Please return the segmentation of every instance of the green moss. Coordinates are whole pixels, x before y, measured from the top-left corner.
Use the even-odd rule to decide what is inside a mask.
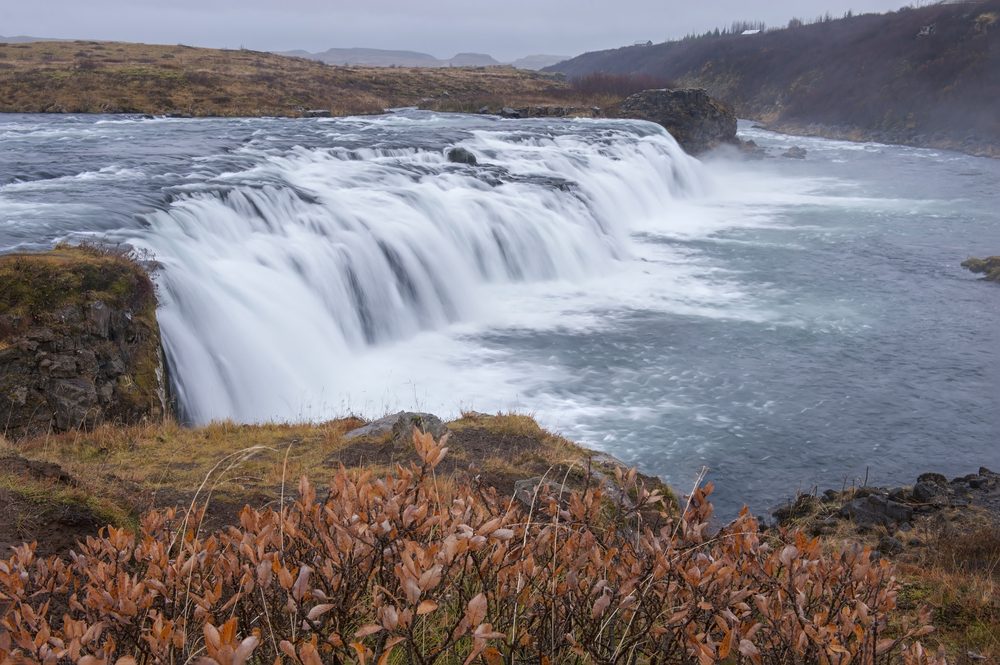
[[[88,244],[73,247],[61,244],[49,252],[29,254],[17,253],[0,257],[0,313],[32,318],[71,306],[82,307],[100,299],[111,307],[137,310],[148,314],[151,307],[155,315],[154,287],[137,254],[133,251]]]
[[[985,259],[971,258],[961,263],[962,266],[974,273],[985,274],[984,280],[993,281],[1000,281],[1000,256],[991,256]]]

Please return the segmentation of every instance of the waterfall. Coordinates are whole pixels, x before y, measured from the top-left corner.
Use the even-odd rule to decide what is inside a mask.
[[[395,145],[296,147],[262,153],[250,163],[172,192],[168,206],[144,216],[147,226],[138,241],[152,249],[162,264],[160,322],[168,361],[184,418],[198,423],[229,417],[242,421],[303,418],[303,403],[341,403],[364,351],[475,319],[491,307],[491,287],[552,281],[576,282],[612,272],[631,256],[629,230],[636,221],[662,216],[673,200],[699,190],[699,167],[667,134],[647,123],[604,123],[600,131],[556,131],[550,126],[522,123],[475,129],[458,143],[478,156],[479,165],[450,164],[445,150]],[[396,376],[398,382],[421,378]]]

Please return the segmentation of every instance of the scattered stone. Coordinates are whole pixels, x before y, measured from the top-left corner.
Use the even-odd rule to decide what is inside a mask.
[[[909,522],[905,522],[900,525],[899,524],[898,530],[904,533],[907,533],[911,531],[913,527],[912,526]]]
[[[900,502],[906,501],[907,495],[906,490],[900,487],[898,487],[893,489],[889,491],[888,498],[893,501]]]
[[[735,114],[729,109],[710,97],[704,89],[675,89],[647,90],[628,97],[621,105],[622,117],[650,121],[662,125],[689,154],[696,155],[725,144],[738,146],[740,141],[736,138],[737,120]]]
[[[841,508],[840,516],[852,519],[860,529],[871,529],[877,526],[892,528],[898,523],[912,520],[913,510],[905,505],[894,501],[890,501],[876,494],[872,494],[862,498],[855,499]]]
[[[411,440],[415,426],[423,433],[430,433],[437,441],[449,431],[447,427],[437,416],[427,413],[401,412],[386,416],[345,434],[344,439],[349,440],[361,437],[365,437],[377,439],[385,436],[391,432],[394,441],[404,443]]]
[[[913,496],[916,501],[929,504],[938,499],[943,492],[943,488],[938,485],[924,482],[917,482],[913,488]]]
[[[462,147],[456,147],[448,151],[447,157],[450,162],[470,165],[474,166],[477,165],[477,158],[472,152]]]
[[[768,156],[767,151],[760,147],[752,140],[739,140],[739,149],[741,154],[748,159],[763,159]]]
[[[500,111],[499,115],[504,118],[518,119],[522,117],[519,111],[509,107],[503,107]]]
[[[895,538],[890,536],[885,536],[880,540],[878,548],[881,553],[888,556],[892,556],[898,554],[903,551],[903,546],[902,542]]]
[[[933,484],[937,485],[940,487],[945,488],[949,485],[947,479],[943,474],[930,472],[919,475],[918,480],[917,478],[918,483]]]
[[[548,491],[558,495],[563,495],[569,497],[571,490],[562,484],[547,480],[540,476],[515,482],[514,489],[514,497],[522,504],[529,509],[536,504],[538,495],[544,490],[539,485],[546,484]]]
[[[313,109],[304,111],[303,115],[307,118],[322,118],[331,117],[331,111],[324,109]]]
[[[833,502],[837,500],[839,493],[832,489],[829,489],[824,492],[823,497],[823,503],[829,503]]]
[[[489,114],[490,111],[489,106],[483,106],[476,112],[479,114]]]
[[[807,150],[797,146],[792,146],[789,150],[782,154],[781,156],[786,158],[797,159],[805,159],[807,152]]]
[[[922,541],[918,538],[914,537],[908,541],[908,545],[911,547],[917,547],[922,545]]]

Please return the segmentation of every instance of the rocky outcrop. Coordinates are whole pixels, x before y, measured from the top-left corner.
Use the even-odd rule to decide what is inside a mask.
[[[902,551],[904,540],[907,547],[920,547],[926,545],[915,533],[917,525],[931,518],[957,523],[978,523],[984,514],[990,524],[1000,523],[1000,474],[981,466],[978,472],[949,480],[941,474],[932,472],[920,475],[911,487],[863,487],[841,491],[828,490],[820,496],[806,494],[771,512],[780,525],[795,525],[804,527],[815,535],[833,534],[848,524],[861,533],[884,534],[878,548],[884,555],[894,555]]]
[[[1000,256],[991,256],[985,259],[971,258],[962,262],[962,266],[974,273],[979,273],[985,275],[983,279],[990,281],[1000,282]]]
[[[155,309],[155,290],[145,270],[131,251],[90,246],[79,248],[61,246],[49,253],[0,256],[0,433],[12,440],[44,432],[91,428],[103,422],[130,424],[146,419],[161,419],[166,411],[165,381]]]
[[[660,124],[672,135],[686,152],[696,155],[716,147],[728,144],[737,146],[741,143],[736,137],[737,119],[733,112],[712,98],[702,88],[690,89],[675,89],[647,90],[628,97],[621,105],[622,117],[645,120]]]

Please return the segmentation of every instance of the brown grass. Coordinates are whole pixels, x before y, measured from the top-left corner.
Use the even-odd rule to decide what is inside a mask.
[[[300,116],[302,109],[329,109],[335,116],[382,113],[385,108],[424,104],[432,107],[441,103],[479,109],[484,98],[503,106],[542,104],[584,105],[590,99],[551,75],[503,67],[447,68],[392,68],[331,66],[312,60],[244,50],[221,50],[177,46],[75,41],[0,45],[0,112],[36,113],[41,112],[115,113],[124,112],[159,114],[171,112],[202,116]]]
[[[193,500],[208,506],[209,525],[233,523],[244,504],[261,508],[280,500],[283,480],[307,474],[317,483],[326,484],[343,466],[368,468],[379,475],[418,459],[412,446],[392,441],[391,437],[343,439],[345,433],[365,423],[361,419],[349,417],[318,424],[277,424],[243,425],[224,420],[199,428],[184,428],[172,420],[128,426],[102,425],[93,430],[38,436],[7,447],[28,459],[56,463],[80,482],[74,491],[104,507],[103,512],[110,515],[108,505],[118,506],[116,524],[130,524],[148,509],[190,504]],[[454,433],[449,446],[452,452],[437,471],[441,483],[453,483],[471,474],[508,497],[516,480],[545,475],[558,482],[581,487],[587,462],[593,453],[539,427],[530,416],[509,413],[496,415],[470,414],[448,424]],[[647,477],[646,483],[672,499],[669,488]]]

